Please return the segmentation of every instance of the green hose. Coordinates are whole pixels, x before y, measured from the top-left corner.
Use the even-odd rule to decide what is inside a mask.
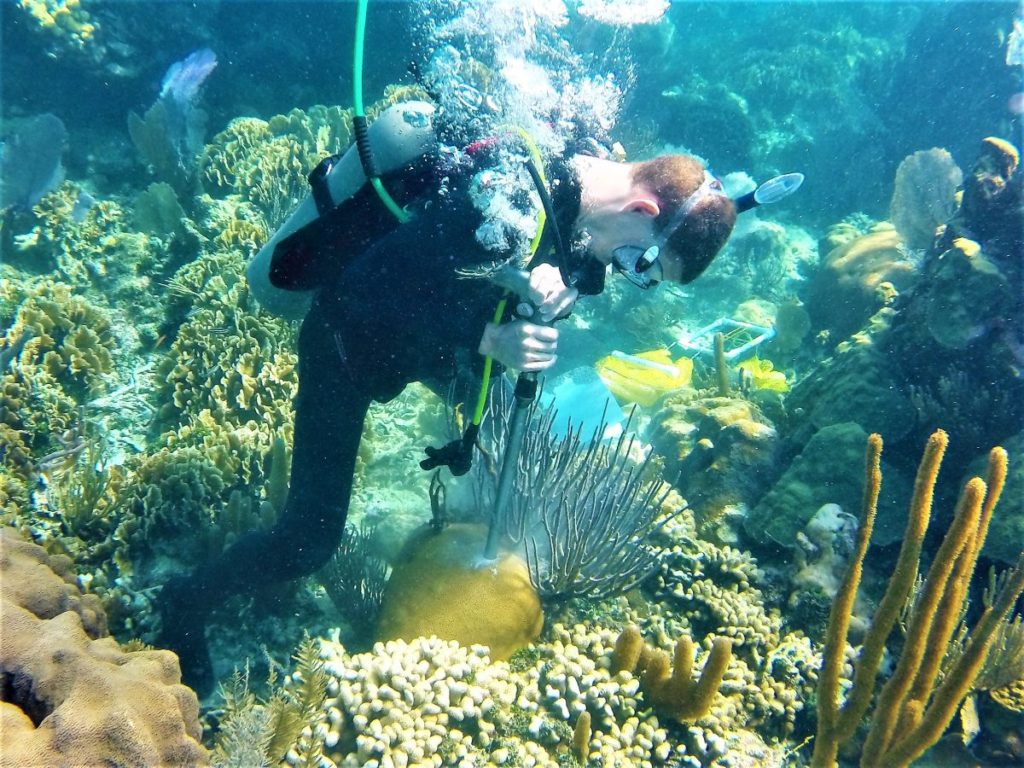
[[[362,123],[365,127],[365,114],[363,102],[362,83],[362,77],[366,20],[368,0],[359,0],[357,4],[357,11],[353,58],[353,98],[354,124]],[[374,173],[367,172],[368,179],[383,204],[402,224],[410,220],[410,215],[393,199],[384,187],[378,175]],[[367,145],[359,148],[361,157],[369,152],[368,139]],[[360,129],[356,128],[357,142],[359,139]]]

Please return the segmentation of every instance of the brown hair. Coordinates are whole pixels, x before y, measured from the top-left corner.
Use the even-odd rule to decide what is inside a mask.
[[[681,282],[687,283],[697,278],[707,267],[725,243],[735,225],[736,211],[733,201],[721,194],[710,194],[698,200],[665,245],[683,261]],[[661,210],[655,222],[660,232],[672,224],[680,207],[703,183],[705,168],[697,159],[691,156],[673,154],[661,156],[635,164],[632,173],[633,184],[644,187],[656,197]]]

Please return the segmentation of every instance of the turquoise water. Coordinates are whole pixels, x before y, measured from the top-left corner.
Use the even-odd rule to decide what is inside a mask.
[[[104,608],[107,629],[85,622],[91,639],[108,631],[133,659],[140,642],[183,652],[184,682],[198,691],[199,715],[169,699],[155,707],[186,729],[157,743],[140,764],[299,765],[456,765],[728,766],[829,764],[821,659],[831,653],[845,698],[864,639],[886,642],[878,684],[916,671],[909,648],[944,660],[921,705],[942,738],[920,765],[1022,765],[1024,645],[1019,594],[1024,520],[1022,177],[1017,168],[1024,110],[1024,23],[1017,3],[369,2],[360,83],[371,125],[390,104],[430,103],[401,119],[438,137],[431,189],[409,205],[421,224],[456,203],[466,173],[474,225],[445,230],[445,242],[468,243],[492,260],[527,257],[541,208],[519,129],[537,152],[558,206],[559,160],[581,153],[629,163],[668,153],[696,156],[736,199],[777,174],[803,173],[803,186],[787,199],[740,214],[727,244],[696,282],[641,291],[609,270],[603,294],[582,297],[558,328],[558,362],[542,377],[540,402],[559,413],[529,417],[508,505],[495,502],[513,414],[510,373],[497,378],[470,474],[423,472],[424,448],[457,440],[473,412],[478,383],[430,379],[376,395],[362,428],[335,424],[358,386],[429,355],[400,345],[436,327],[470,338],[457,359],[478,374],[477,331],[446,325],[448,305],[431,305],[433,238],[404,242],[395,262],[359,262],[355,324],[388,329],[350,371],[356,388],[322,398],[290,489],[300,364],[333,383],[337,326],[298,351],[304,308],[282,315],[245,270],[276,233],[290,233],[318,161],[351,146],[356,3],[23,1],[2,3],[2,226],[0,244],[0,523],[73,564],[70,579]],[[4,697],[32,721],[14,765],[54,764],[57,746],[38,747],[51,723],[118,699],[119,662],[84,662],[116,691],[85,705],[44,693],[46,672],[4,632]],[[910,714],[868,696],[838,755],[840,764],[899,765],[899,750],[919,740]],[[880,434],[882,487],[847,638],[828,622],[864,528],[865,445]],[[998,445],[1009,455],[1006,485],[988,525],[957,497],[972,475],[998,486]],[[313,498],[325,508],[253,561],[236,554]],[[358,233],[393,225],[376,203],[332,233],[358,252],[373,245]],[[172,634],[186,625],[206,638],[213,676],[201,681]],[[980,672],[947,695],[967,657],[956,619],[991,646]],[[931,506],[912,497],[925,445],[945,453]],[[919,591],[897,562],[912,563],[915,519],[920,529],[920,572],[947,561],[961,569],[947,586],[937,570]],[[101,721],[84,763],[134,764]],[[624,663],[631,628],[677,672],[664,683],[653,660]],[[887,583],[908,613],[890,633],[876,627]],[[40,612],[40,631],[73,649],[87,644]],[[166,583],[192,573],[180,610],[168,619]],[[483,562],[485,530],[497,517],[501,559]],[[688,638],[708,691],[683,680]],[[11,585],[33,582],[9,566],[3,599],[33,603]],[[334,460],[337,435],[351,438],[354,471]],[[949,618],[949,637],[928,638],[931,615]],[[321,569],[343,517],[350,496],[341,550]],[[459,297],[490,289],[483,280],[461,280]],[[880,723],[900,716],[898,735],[882,737]],[[986,624],[993,599],[1004,619]]]

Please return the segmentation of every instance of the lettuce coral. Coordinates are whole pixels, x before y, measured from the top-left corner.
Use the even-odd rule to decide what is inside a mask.
[[[325,156],[344,151],[352,141],[351,125],[352,111],[336,106],[316,105],[307,110],[293,109],[286,114],[273,116],[268,121],[250,117],[236,118],[207,145],[200,158],[200,176],[207,191],[216,196],[235,195],[260,210],[269,229],[275,229],[307,193],[307,174]],[[382,99],[367,109],[367,116],[371,120],[388,106],[402,100],[427,97],[420,88],[405,86],[389,86]]]
[[[70,285],[42,283],[31,291],[19,308],[13,324],[5,333],[5,340],[10,344],[15,339],[25,338],[17,366],[28,376],[47,376],[63,391],[80,403],[102,390],[105,376],[111,373],[116,344],[109,315],[105,311],[74,292]]]

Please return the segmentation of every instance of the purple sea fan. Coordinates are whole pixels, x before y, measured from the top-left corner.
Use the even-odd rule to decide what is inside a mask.
[[[202,48],[191,53],[186,58],[171,65],[166,72],[161,83],[160,99],[171,100],[184,109],[194,102],[203,83],[217,65],[216,54],[210,48]]]

